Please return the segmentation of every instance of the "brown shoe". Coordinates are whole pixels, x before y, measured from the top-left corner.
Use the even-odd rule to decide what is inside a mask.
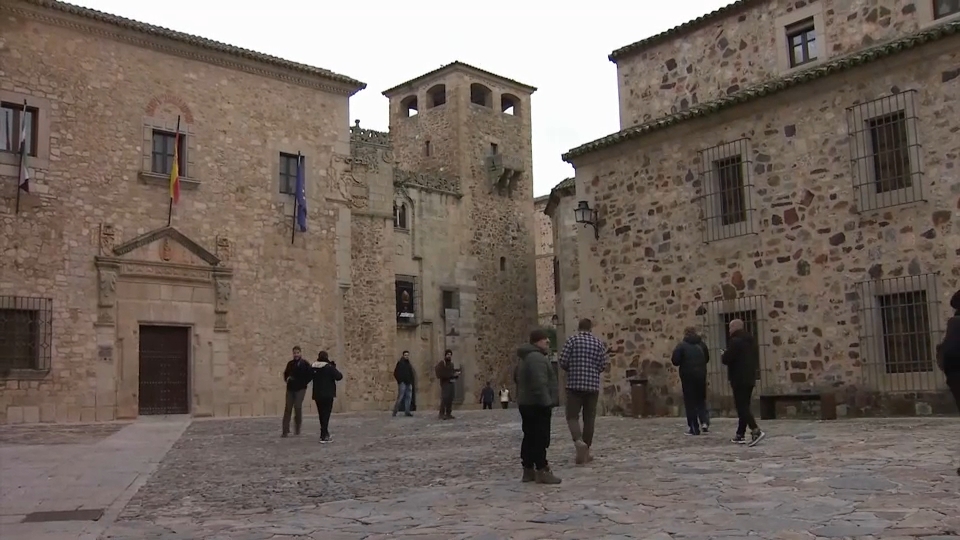
[[[554,475],[549,467],[535,471],[535,479],[536,483],[541,484],[555,485],[561,483],[561,479]]]
[[[526,483],[528,482],[532,482],[536,481],[536,472],[534,468],[523,468],[522,482]]]

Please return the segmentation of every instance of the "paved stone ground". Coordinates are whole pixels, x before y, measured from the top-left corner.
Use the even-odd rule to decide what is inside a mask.
[[[395,538],[427,540],[652,539],[758,538],[784,540],[827,538],[960,540],[960,478],[956,474],[960,419],[844,420],[834,422],[782,421],[764,423],[770,435],[759,447],[747,448],[728,443],[734,422],[716,419],[714,433],[699,438],[682,436],[681,419],[600,418],[594,463],[580,468],[572,465],[572,446],[561,420],[555,419],[551,459],[564,484],[555,487],[520,484],[517,457],[520,436],[517,411],[463,411],[455,421],[441,423],[428,413],[414,419],[365,414],[333,416],[333,444],[319,445],[316,419],[310,418],[303,436],[279,439],[279,419],[194,420],[153,471],[154,457],[133,465],[136,456],[180,434],[174,424],[139,421],[91,446],[76,448],[98,456],[113,446],[114,454],[61,467],[47,475],[46,483],[69,483],[70,475],[90,478],[89,497],[106,499],[104,483],[91,482],[96,476],[109,478],[120,470],[142,469],[146,484],[133,483],[95,527],[86,527],[80,536],[67,526],[44,535],[11,520],[0,520],[0,538],[7,540],[59,538],[135,540],[377,540]],[[0,458],[15,452],[64,449],[72,446],[6,446],[2,443]],[[95,439],[104,426],[63,427]],[[23,497],[39,498],[27,488],[4,505],[21,504]],[[0,462],[0,472],[9,473],[9,459]],[[11,516],[11,509],[0,506],[0,516]],[[47,434],[48,440],[63,441],[62,436]]]
[[[310,419],[304,436],[279,439],[277,419],[210,420],[194,422],[105,535],[104,539],[323,540],[414,538],[419,540],[641,538],[653,540],[750,537],[782,540],[824,538],[924,538],[928,540],[960,539],[960,478],[956,474],[960,422],[956,419],[867,420],[830,422],[780,421],[765,424],[771,436],[755,449],[729,444],[733,421],[715,420],[715,432],[698,438],[684,436],[678,419],[639,420],[619,418],[600,418],[595,463],[581,468],[571,464],[572,447],[561,421],[554,420],[553,464],[564,481],[559,488],[518,483],[519,423],[516,410],[461,412],[457,421],[439,422],[431,416],[392,419],[386,415],[334,415],[333,444],[318,445],[316,420]]]

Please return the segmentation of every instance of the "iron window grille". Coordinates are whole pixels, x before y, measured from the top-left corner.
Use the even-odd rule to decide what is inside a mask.
[[[942,336],[940,322],[940,298],[938,288],[938,274],[909,275],[877,280],[864,281],[857,284],[857,293],[861,318],[859,345],[865,377],[872,388],[895,393],[933,390],[944,386],[942,374],[936,369],[935,352]]]
[[[152,133],[151,172],[158,174],[169,175],[172,171],[173,160],[175,155],[174,148],[177,145],[178,169],[179,176],[187,176],[187,172],[185,166],[185,135],[181,133],[178,139],[175,132],[154,129]]]
[[[850,157],[858,208],[863,212],[898,206],[924,200],[922,161],[922,147],[919,141],[917,123],[916,90],[909,90],[846,108],[850,147]]]
[[[303,157],[295,154],[281,153],[279,161],[279,191],[281,194],[292,195],[296,195],[296,187],[298,159]]]
[[[703,237],[704,243],[756,233],[755,212],[753,205],[752,163],[750,157],[750,139],[743,138],[728,143],[724,143],[698,152],[699,172],[703,193],[700,198],[702,205]]]
[[[396,290],[396,308],[397,324],[400,326],[416,326],[419,322],[420,295],[418,279],[414,276],[397,275],[395,280]]]
[[[811,17],[786,28],[788,52],[790,67],[798,67],[818,60],[818,54],[816,34],[814,19]]]
[[[0,296],[0,375],[8,375],[12,372],[21,371],[48,371],[51,365],[52,340],[53,300],[49,298],[8,296]]]
[[[702,327],[705,333],[704,340],[707,344],[710,357],[708,365],[708,381],[711,387],[710,394],[731,396],[726,369],[720,361],[723,351],[727,349],[729,344],[729,323],[736,318],[744,321],[744,329],[755,338],[758,348],[758,368],[756,374],[757,385],[761,390],[769,384],[770,380],[767,364],[767,321],[765,317],[765,297],[760,295],[742,297],[731,300],[717,300],[705,302],[697,312],[702,318]]]
[[[960,0],[934,0],[934,19],[940,19],[960,14]]]

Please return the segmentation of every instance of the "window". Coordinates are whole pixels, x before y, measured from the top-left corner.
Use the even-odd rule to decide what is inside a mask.
[[[408,229],[408,224],[407,207],[405,203],[394,203],[394,227],[400,229]]]
[[[2,296],[0,300],[0,375],[4,375],[13,370],[46,370],[50,367],[52,327],[52,299],[43,298]]]
[[[487,107],[492,107],[492,91],[487,87],[479,83],[472,83],[470,89],[471,103]]]
[[[430,88],[427,92],[428,104],[428,108],[433,108],[446,104],[446,89],[444,84],[439,84]]]
[[[743,296],[732,296],[737,292],[732,289],[724,292],[724,297],[703,303],[697,310],[696,314],[702,318],[699,330],[709,349],[710,361],[707,366],[708,384],[723,395],[731,395],[727,378],[727,368],[721,363],[722,351],[729,349],[729,323],[736,318],[744,322],[744,330],[754,337],[757,345],[758,369],[755,375],[758,390],[763,391],[764,386],[771,381],[772,362],[767,362],[767,322],[764,317],[768,312],[765,308],[765,297],[761,295]],[[806,381],[806,370],[801,373],[790,373],[790,383],[801,383]],[[773,345],[780,345],[775,337]],[[682,329],[678,327],[677,332],[682,334]]]
[[[430,157],[431,155],[431,143],[428,139],[424,144],[424,156],[426,157]]]
[[[151,168],[152,173],[167,175],[171,174],[174,155],[174,146],[177,145],[178,166],[180,176],[186,176],[184,153],[184,145],[185,137],[181,135],[179,139],[174,132],[170,132],[154,129],[152,135]]]
[[[922,151],[918,138],[915,99],[916,90],[910,90],[848,107],[847,111],[848,133],[850,147],[850,156],[858,209],[862,212],[897,206],[923,200]]]
[[[789,63],[790,67],[797,67],[810,62],[817,60],[818,56],[816,34],[813,16],[786,28]]]
[[[960,14],[960,0],[934,0],[934,19],[939,19],[955,15]]]
[[[0,104],[0,151],[20,153],[21,129],[26,131],[27,154],[31,156],[37,156],[37,127],[38,109],[29,107],[24,110],[24,105],[4,102]]]
[[[725,226],[746,221],[746,214],[744,200],[743,162],[740,155],[714,161],[714,167],[719,183],[720,222]]]
[[[520,102],[519,98],[513,95],[505,93],[501,95],[501,111],[505,114],[516,116],[519,116],[520,112]]]
[[[490,155],[496,155],[499,153],[498,150],[498,144],[494,143],[490,143]]]
[[[298,160],[299,156],[294,154],[281,153],[279,163],[279,192],[282,194],[295,195],[296,188]]]
[[[911,291],[877,296],[877,304],[880,311],[885,370],[887,374],[925,372],[933,371],[933,364],[931,350],[931,328],[926,290]]]
[[[757,313],[755,309],[740,311],[728,312],[720,314],[720,321],[724,336],[722,349],[726,350],[729,346],[730,334],[728,330],[730,322],[736,319],[742,320],[744,324],[744,330],[759,341],[760,337]],[[761,379],[761,368],[758,361],[755,381]]]
[[[442,290],[442,305],[444,310],[460,310],[459,299],[459,292],[455,290]]]
[[[729,143],[723,143],[699,152],[699,161],[702,190],[699,198],[702,204],[703,238],[705,243],[754,233],[756,229],[755,212],[752,206],[753,185],[751,184],[750,139],[743,138]]]
[[[417,296],[416,278],[408,276],[396,277],[396,301],[397,323],[403,325],[415,325],[417,322],[416,314]]]
[[[409,117],[416,116],[418,113],[418,109],[417,96],[408,96],[401,101],[401,111],[404,117]]]
[[[560,266],[558,257],[553,257],[553,287],[555,296],[559,298],[560,292]]]
[[[506,258],[504,257],[500,257],[499,262],[499,267],[500,271],[505,271],[506,269]]]

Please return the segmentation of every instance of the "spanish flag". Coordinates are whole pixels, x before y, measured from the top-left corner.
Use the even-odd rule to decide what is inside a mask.
[[[177,204],[179,200],[180,189],[179,172],[179,143],[180,133],[179,135],[179,129],[175,136],[173,162],[171,167],[170,180],[170,197],[173,203]]]

